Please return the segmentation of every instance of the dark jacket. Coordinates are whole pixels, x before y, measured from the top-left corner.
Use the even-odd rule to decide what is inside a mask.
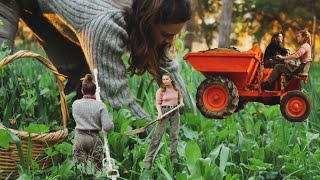
[[[287,49],[286,49],[280,45],[280,44],[275,41],[271,41],[269,45],[267,47],[264,55],[264,59],[265,61],[270,59],[274,59],[276,55],[280,54],[281,55],[286,55],[288,53]]]

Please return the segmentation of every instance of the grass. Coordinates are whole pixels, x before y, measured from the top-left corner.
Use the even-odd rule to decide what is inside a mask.
[[[133,121],[131,113],[124,107],[118,112],[110,110],[113,114],[115,126],[114,131],[108,134],[111,155],[115,160],[123,179],[139,179],[143,174],[143,178],[156,179],[240,179],[320,179],[319,121],[320,114],[319,97],[320,72],[318,71],[320,67],[319,63],[313,63],[310,72],[309,84],[303,85],[303,90],[310,96],[313,106],[311,114],[307,121],[302,123],[290,123],[283,118],[279,109],[279,105],[268,106],[258,103],[248,103],[245,109],[222,120],[214,120],[205,118],[195,108],[181,116],[181,128],[179,136],[178,154],[179,164],[173,165],[169,159],[170,145],[169,135],[165,134],[151,170],[143,173],[144,164],[143,159],[151,139],[151,135],[142,140],[137,136],[125,136],[124,132],[131,129],[134,125],[140,127],[144,125],[146,121]],[[74,126],[71,122],[68,127],[71,131],[68,140],[68,151],[57,148],[50,150],[50,157],[55,157],[59,154],[64,154],[64,162],[54,161],[54,166],[46,170],[37,169],[31,172],[32,178],[39,179],[49,178],[58,179],[69,179],[94,177],[99,178],[99,174],[86,174],[73,163],[70,148],[72,143]],[[130,87],[143,107],[155,118],[154,96],[157,86],[147,74],[142,77],[135,77],[130,80]],[[36,77],[41,73],[41,79],[38,83],[40,93],[45,88],[54,89],[55,83],[51,78],[45,76],[49,72],[41,72],[42,67],[32,63],[24,63],[12,71],[22,71],[27,74],[21,78]],[[204,78],[200,73],[196,71],[185,61],[179,59],[181,66],[181,74],[185,81],[191,97],[195,97],[197,87]],[[51,90],[47,95],[51,97],[57,96]],[[9,93],[7,98],[12,98]],[[8,84],[2,81],[2,85]],[[53,116],[48,113],[48,117]],[[73,122],[72,118],[68,120]]]

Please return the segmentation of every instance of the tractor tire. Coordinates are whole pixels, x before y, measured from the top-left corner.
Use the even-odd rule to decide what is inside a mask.
[[[282,114],[284,118],[291,122],[301,122],[307,119],[309,116],[311,112],[312,107],[312,103],[308,95],[300,91],[294,90],[296,91],[291,91],[286,94],[282,99],[280,103],[280,109]]]
[[[203,116],[208,117],[206,118],[222,119],[232,114],[236,109],[238,107],[239,97],[237,88],[232,81],[227,78],[219,76],[215,76],[217,77],[212,77],[204,80],[200,85],[197,90],[196,98],[197,104],[196,102],[197,107]]]
[[[241,101],[241,99],[238,103],[238,105],[235,111],[236,112],[238,112],[244,109],[248,102],[246,101]]]

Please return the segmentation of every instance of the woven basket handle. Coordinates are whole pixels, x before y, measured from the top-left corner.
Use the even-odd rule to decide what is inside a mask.
[[[20,58],[29,58],[31,57],[36,59],[40,62],[46,67],[52,71],[56,78],[59,90],[61,106],[62,116],[63,120],[62,122],[63,128],[66,128],[67,124],[68,114],[67,104],[66,97],[64,93],[64,86],[63,82],[66,78],[67,77],[59,73],[52,63],[49,60],[38,54],[30,52],[23,50],[22,50],[6,57],[0,61],[0,69],[11,62]]]

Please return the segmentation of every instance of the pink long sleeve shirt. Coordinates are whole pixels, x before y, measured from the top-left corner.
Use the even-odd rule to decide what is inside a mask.
[[[167,88],[165,92],[163,92],[162,93],[161,88],[159,88],[156,93],[156,103],[161,106],[177,105],[179,103],[181,96],[181,95],[180,91],[177,91],[172,88]]]

